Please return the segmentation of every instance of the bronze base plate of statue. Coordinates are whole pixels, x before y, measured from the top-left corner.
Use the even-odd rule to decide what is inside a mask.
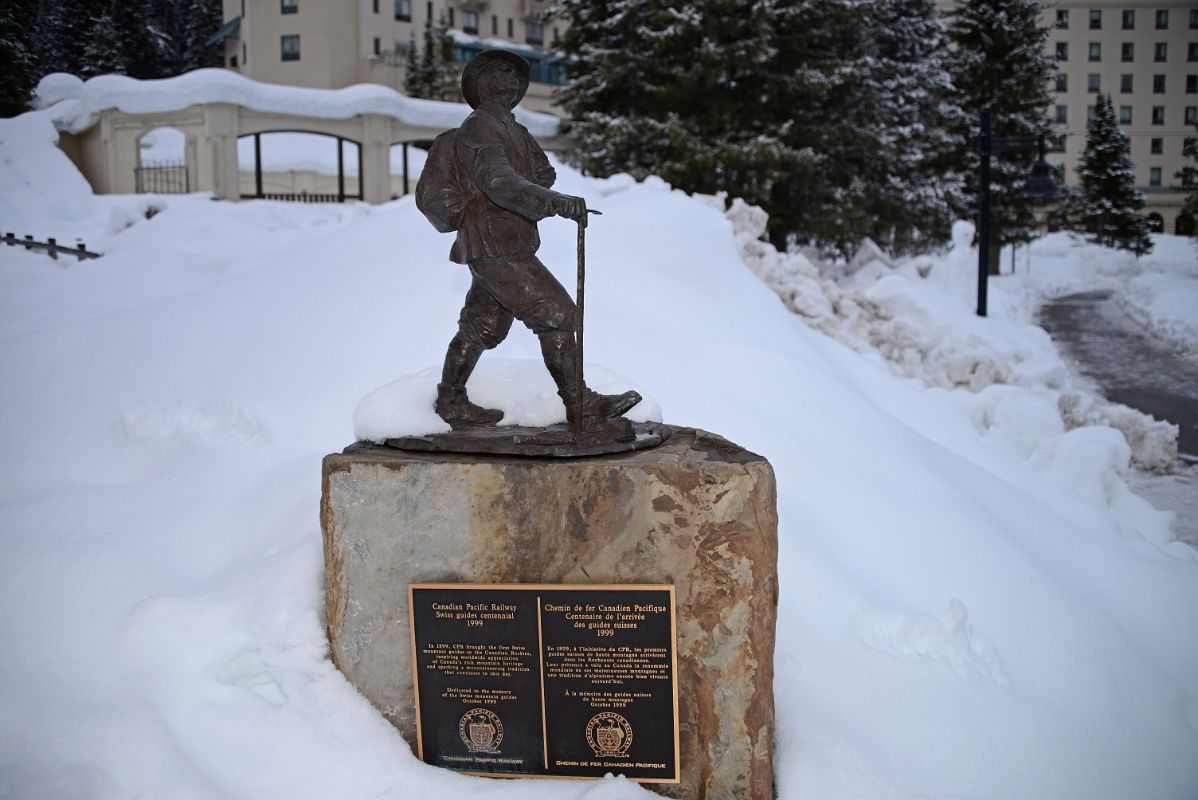
[[[629,452],[655,447],[668,439],[672,429],[663,423],[651,422],[633,422],[623,418],[610,418],[594,421],[583,429],[581,440],[572,427],[564,423],[541,427],[516,426],[484,427],[439,433],[388,439],[384,444],[398,449],[445,453],[465,453],[565,458]]]

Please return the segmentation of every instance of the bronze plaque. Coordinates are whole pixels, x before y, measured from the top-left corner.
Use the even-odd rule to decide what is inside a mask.
[[[409,599],[419,758],[428,763],[477,775],[594,778],[613,772],[643,783],[679,783],[679,760],[676,640],[673,585],[550,585],[410,584]]]

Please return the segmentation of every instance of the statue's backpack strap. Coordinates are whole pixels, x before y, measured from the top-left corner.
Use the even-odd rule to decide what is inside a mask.
[[[458,128],[447,131],[436,137],[430,149],[420,178],[416,186],[415,199],[417,207],[439,232],[445,233],[456,231],[461,227],[464,210],[468,197],[455,152]]]

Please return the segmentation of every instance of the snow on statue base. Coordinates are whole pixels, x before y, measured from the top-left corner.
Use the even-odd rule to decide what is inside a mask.
[[[667,796],[770,800],[773,796],[773,659],[777,595],[777,527],[775,475],[767,460],[715,435],[694,429],[669,427],[670,437],[658,447],[611,455],[550,459],[410,451],[361,443],[324,459],[322,513],[325,550],[328,629],[333,659],[350,681],[415,745],[415,721],[407,586],[412,583],[544,584],[673,584],[676,603],[681,784],[646,786]]]

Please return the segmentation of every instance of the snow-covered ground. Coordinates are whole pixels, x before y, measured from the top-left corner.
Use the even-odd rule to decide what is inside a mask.
[[[706,427],[770,458],[777,472],[781,540],[776,763],[780,798],[915,797],[1195,797],[1198,781],[1198,555],[1173,539],[1172,518],[1128,490],[1132,455],[1150,467],[1169,455],[1169,430],[1095,400],[1076,387],[1031,313],[1039,296],[1099,278],[1127,291],[1160,330],[1187,337],[1196,305],[1168,307],[1170,296],[1196,279],[1189,243],[1162,237],[1137,272],[1108,252],[1055,235],[1032,247],[1030,273],[993,281],[991,318],[972,316],[974,258],[963,226],[951,251],[887,266],[865,253],[848,276],[759,243],[760,215],[739,204],[728,214],[655,181],[589,180],[559,165],[559,187],[605,212],[588,230],[588,357],[644,387],[672,423]],[[439,363],[470,279],[408,197],[379,207],[216,203],[203,196],[93,196],[53,140],[48,113],[0,122],[0,228],[85,242],[105,257],[78,263],[0,246],[0,441],[5,441],[0,507],[0,797],[27,798],[628,798],[653,796],[628,781],[503,781],[472,778],[425,766],[330,664],[323,625],[322,550],[317,514],[321,457],[350,443],[355,406],[376,388]],[[557,219],[542,223],[542,258],[573,286],[574,226]],[[520,329],[485,360],[540,358],[535,338]],[[471,387],[485,393],[499,368]]]

